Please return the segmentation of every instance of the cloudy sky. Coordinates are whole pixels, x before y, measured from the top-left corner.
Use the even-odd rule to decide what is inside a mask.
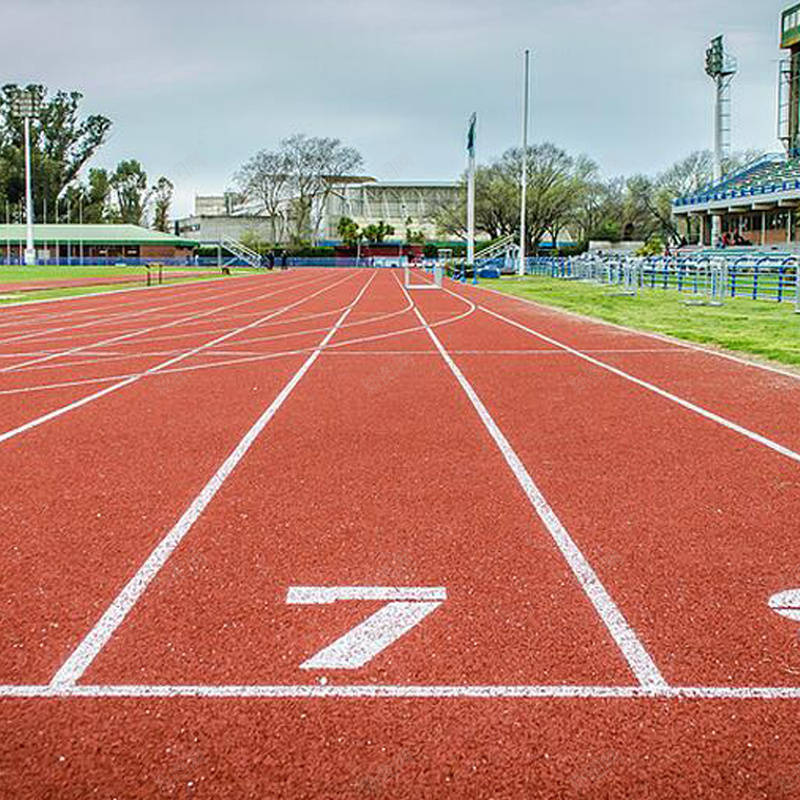
[[[712,84],[702,71],[707,40],[722,32],[741,69],[733,87],[733,147],[776,150],[776,95],[780,11],[792,0],[462,0],[150,0],[2,0],[5,82],[33,82],[84,92],[86,111],[104,114],[114,120],[114,135],[94,163],[110,167],[124,157],[139,157],[152,177],[166,173],[176,184],[176,212],[190,212],[194,193],[218,193],[230,185],[233,172],[254,152],[294,132],[338,137],[363,152],[367,173],[383,179],[420,180],[453,179],[463,168],[463,136],[470,111],[479,112],[479,157],[488,158],[519,142],[523,49],[532,49],[532,139],[553,141],[570,151],[593,156],[607,175],[658,171],[692,150],[710,146],[712,135]]]

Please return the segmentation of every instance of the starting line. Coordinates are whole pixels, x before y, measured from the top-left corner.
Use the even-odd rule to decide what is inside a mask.
[[[87,699],[144,698],[273,699],[323,699],[327,698],[378,699],[640,699],[712,700],[800,700],[800,687],[666,686],[652,687],[632,686],[528,685],[477,685],[467,686],[437,685],[180,685],[0,685],[0,699],[83,698]]]

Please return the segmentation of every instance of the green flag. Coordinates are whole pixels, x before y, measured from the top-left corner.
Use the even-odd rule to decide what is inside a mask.
[[[475,154],[476,126],[477,120],[477,114],[473,113],[470,120],[467,138],[467,148],[468,154],[473,158]]]

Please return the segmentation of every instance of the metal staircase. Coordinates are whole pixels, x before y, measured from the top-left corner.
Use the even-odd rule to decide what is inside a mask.
[[[262,267],[262,258],[258,253],[237,241],[227,237],[224,237],[219,240],[219,246],[235,256],[238,259],[253,267]]]
[[[502,265],[508,269],[519,259],[519,244],[515,235],[507,235],[475,254],[475,262],[477,267],[485,266],[500,259],[504,260]]]

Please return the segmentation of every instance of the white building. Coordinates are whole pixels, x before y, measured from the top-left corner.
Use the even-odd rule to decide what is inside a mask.
[[[404,239],[406,230],[421,231],[428,240],[439,238],[440,234],[434,221],[436,213],[441,207],[457,203],[463,189],[458,182],[383,182],[374,181],[358,184],[334,184],[321,215],[319,230],[320,239],[334,241],[339,239],[338,224],[343,217],[351,218],[362,228],[382,221],[395,228],[395,238]]]
[[[308,232],[308,239],[326,243],[339,241],[338,226],[342,217],[349,217],[362,227],[383,222],[395,228],[395,235],[389,239],[404,240],[407,231],[422,232],[427,240],[436,240],[440,235],[433,217],[443,205],[456,203],[463,188],[456,182],[381,182],[366,177],[336,181],[331,184],[327,197],[315,204],[311,214],[313,230]],[[195,197],[195,214],[174,222],[177,235],[209,243],[228,238],[239,241],[250,238],[272,243],[284,243],[290,226],[284,220],[267,217],[262,206],[254,202],[243,202],[233,192],[224,195]],[[291,198],[286,198],[285,215],[289,213]]]

